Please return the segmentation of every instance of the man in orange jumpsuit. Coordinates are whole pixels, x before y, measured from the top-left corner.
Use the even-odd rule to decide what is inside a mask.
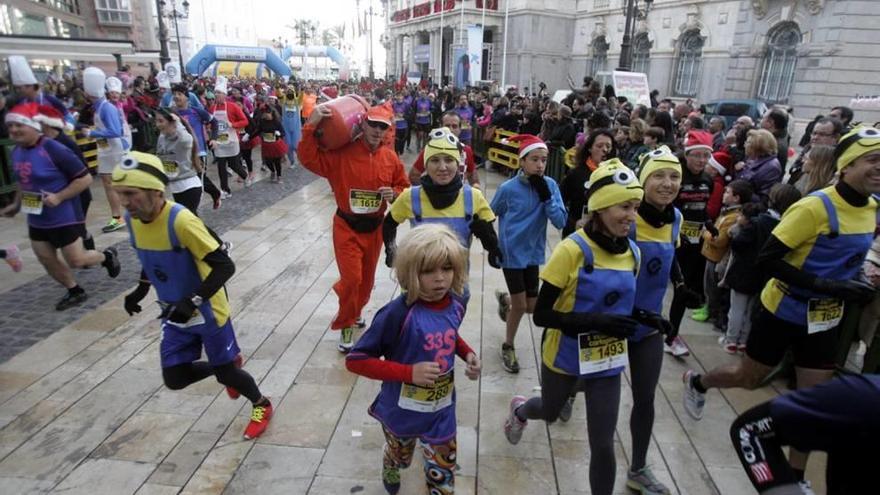
[[[383,245],[381,227],[385,209],[409,183],[403,165],[392,148],[383,143],[393,121],[393,113],[388,106],[376,106],[370,109],[363,125],[363,135],[339,150],[320,150],[315,133],[318,124],[332,113],[324,106],[317,106],[305,124],[297,155],[304,167],[329,181],[337,203],[337,210],[333,220],[333,239],[335,256],[341,278],[333,286],[339,300],[338,312],[331,325],[331,330],[340,330],[339,352],[347,353],[352,347],[354,330],[364,324],[360,317],[362,308],[367,304],[372,290],[378,258]]]

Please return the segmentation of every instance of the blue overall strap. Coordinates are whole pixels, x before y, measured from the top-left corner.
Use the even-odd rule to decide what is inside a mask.
[[[628,239],[631,251],[632,251],[635,262],[633,271],[635,276],[637,276],[640,268],[640,263],[641,257],[640,250],[638,246],[634,240]]]
[[[463,185],[464,204],[464,210],[465,220],[470,221],[473,216],[473,194],[471,186],[467,184]]]
[[[833,238],[839,236],[839,223],[835,208],[830,197],[822,191],[816,191],[810,195],[818,196],[822,201],[828,217],[829,229],[829,237]]]
[[[673,247],[675,247],[678,239],[679,239],[681,227],[683,219],[682,213],[676,208],[674,208],[675,219],[672,225],[672,235],[671,239]]]
[[[570,239],[577,243],[583,253],[584,259],[583,267],[587,273],[592,273],[594,266],[594,259],[592,250],[586,240],[580,235],[575,232],[568,237]]]
[[[130,213],[126,210],[123,215],[124,217],[126,226],[129,233],[130,241],[131,244],[134,249],[137,249],[137,247],[131,223],[132,219]]]
[[[174,224],[177,216],[179,212],[183,210],[183,205],[175,203],[170,211],[168,221],[168,236],[171,246],[174,251],[179,251],[181,247],[179,240],[174,229]]]
[[[631,226],[628,233],[628,238],[632,240],[637,240],[637,221],[634,221],[631,225]]]
[[[410,190],[411,190],[411,205],[412,211],[414,218],[417,222],[421,222],[422,218],[422,212],[420,194],[421,186],[412,186]]]

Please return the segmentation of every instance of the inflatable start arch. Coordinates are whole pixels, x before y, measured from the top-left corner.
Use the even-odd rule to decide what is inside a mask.
[[[206,45],[187,63],[185,69],[187,73],[198,76],[204,73],[213,63],[218,61],[249,62],[262,63],[275,73],[282,76],[292,76],[292,71],[288,66],[272,49],[264,47],[249,47]]]

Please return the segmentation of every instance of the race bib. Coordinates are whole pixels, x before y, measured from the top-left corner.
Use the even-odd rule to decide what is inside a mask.
[[[398,406],[407,410],[425,413],[432,413],[448,407],[452,405],[452,393],[454,389],[454,375],[453,370],[451,367],[447,372],[440,376],[432,387],[424,387],[407,383],[402,383]]]
[[[182,324],[173,322],[169,320],[165,320],[165,324],[173,326],[181,329],[194,327],[203,325],[207,322],[201,312],[197,309],[191,318],[187,322]]]
[[[417,117],[426,117],[430,116],[430,112],[417,112]]]
[[[466,121],[462,121],[461,126],[461,130],[469,130],[471,127],[470,122]]]
[[[808,334],[820,333],[829,330],[838,326],[842,319],[844,307],[843,301],[831,298],[832,299],[810,299],[808,302]]]
[[[228,122],[224,121],[219,121],[218,119],[218,133],[225,133],[228,131],[229,127]]]
[[[627,352],[627,343],[626,339],[620,339],[599,334],[579,334],[578,338],[579,344],[579,375],[586,375],[626,366],[628,361]]]
[[[382,203],[382,195],[377,191],[373,191],[354,189],[350,189],[350,207],[352,212],[356,214],[366,214],[378,212]]]
[[[162,163],[165,174],[170,177],[174,177],[178,175],[179,171],[178,163],[175,161],[163,161]]]
[[[107,139],[99,138],[96,141],[97,147],[101,149],[109,149],[110,145]]]
[[[27,214],[38,215],[42,213],[43,208],[42,193],[38,192],[29,192],[23,191],[21,201],[21,211]]]
[[[263,142],[269,143],[273,143],[275,142],[277,138],[274,132],[269,132],[265,133],[262,133],[261,137],[262,137]]]
[[[702,222],[690,221],[686,220],[682,222],[681,228],[681,232],[690,243],[699,243],[700,237],[702,226]]]
[[[221,144],[225,144],[225,143],[229,142],[229,135],[225,132],[221,134],[218,134],[217,138],[217,142]]]

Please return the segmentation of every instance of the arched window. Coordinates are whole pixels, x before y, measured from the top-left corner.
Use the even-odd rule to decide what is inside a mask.
[[[699,86],[701,72],[702,50],[704,43],[704,39],[700,34],[698,30],[691,30],[684,33],[681,38],[674,87],[675,94],[681,96],[696,96]]]
[[[649,70],[650,62],[650,51],[652,44],[647,34],[643,32],[636,35],[633,42],[632,67],[632,72],[641,72],[647,74]]]
[[[775,103],[783,103],[787,101],[791,93],[797,61],[797,46],[802,42],[802,35],[797,25],[793,23],[786,23],[777,27],[770,33],[759,85],[758,98]]]
[[[599,72],[607,70],[607,53],[610,46],[604,35],[595,38],[592,43],[592,74],[594,75]]]

